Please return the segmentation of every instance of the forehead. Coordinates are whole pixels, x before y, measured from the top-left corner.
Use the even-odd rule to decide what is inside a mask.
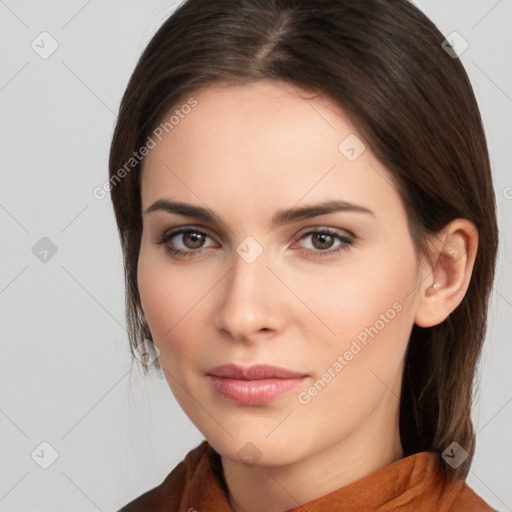
[[[311,160],[318,159],[327,152],[334,155],[338,153],[337,142],[339,138],[354,132],[342,112],[327,100],[283,82],[260,81],[244,85],[235,85],[215,83],[205,88],[197,89],[182,97],[163,117],[160,128],[163,138],[145,159],[145,167],[151,165],[154,158],[173,155],[175,162],[186,154],[187,160],[202,159],[208,154],[215,157],[221,154],[225,161],[236,158],[255,160],[255,151],[262,164],[286,159],[301,160],[306,152]],[[192,102],[196,105],[192,108],[188,105]]]
[[[305,202],[323,200],[327,194],[351,201],[368,202],[371,195],[398,200],[389,174],[369,151],[343,111],[327,99],[285,83],[264,81],[243,85],[213,84],[208,87],[191,91],[163,117],[163,122],[175,115],[174,123],[163,135],[146,157],[143,164],[142,192],[143,208],[164,195],[185,200],[207,199],[214,193],[220,204],[226,204],[243,195],[249,204],[255,196],[266,205],[277,201],[282,205],[291,205],[303,198]],[[354,159],[352,154],[346,153],[347,145],[352,147],[360,156]],[[196,103],[193,108],[183,108],[192,100]]]

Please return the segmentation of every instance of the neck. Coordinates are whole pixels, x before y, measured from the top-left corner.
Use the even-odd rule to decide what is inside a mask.
[[[283,512],[311,501],[350,484],[404,457],[400,440],[398,418],[398,400],[391,391],[379,406],[355,432],[323,450],[313,453],[306,458],[281,466],[265,466],[259,465],[248,467],[236,461],[221,457],[224,475],[228,489],[228,496],[231,507],[237,512]]]

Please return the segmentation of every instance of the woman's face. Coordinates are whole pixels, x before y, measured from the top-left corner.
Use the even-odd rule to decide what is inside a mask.
[[[227,458],[273,465],[290,463],[352,441],[354,461],[367,444],[398,430],[398,409],[404,356],[418,305],[420,270],[408,229],[406,213],[389,174],[363,143],[348,120],[323,98],[305,99],[286,83],[259,82],[243,86],[213,86],[193,92],[192,107],[175,106],[165,120],[176,114],[145,159],[141,186],[143,213],[159,200],[189,205],[189,211],[159,208],[143,214],[143,230],[138,267],[138,284],[143,310],[160,356],[160,363],[167,381],[181,407],[214,448]],[[278,366],[297,373],[297,378],[242,379],[211,377],[212,368],[231,363],[247,368],[257,364]],[[356,206],[321,211],[327,202]],[[212,212],[209,219],[193,211],[193,207]],[[155,244],[166,234],[167,244]]]

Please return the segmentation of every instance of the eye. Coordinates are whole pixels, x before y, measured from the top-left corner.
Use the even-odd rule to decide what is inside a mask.
[[[204,245],[206,239],[210,238],[207,233],[197,228],[189,227],[184,227],[164,232],[158,240],[153,243],[159,244],[165,244],[167,252],[172,256],[179,257],[188,257],[201,251],[198,250],[209,247]]]
[[[206,232],[198,228],[188,226],[166,231],[153,243],[165,245],[166,250],[172,257],[181,258],[189,257],[201,252],[206,248],[215,246],[213,245],[205,245],[205,241],[212,238]],[[322,228],[309,231],[301,236],[299,241],[311,238],[310,248],[303,248],[308,254],[314,257],[323,257],[330,256],[344,250],[348,250],[354,243],[353,238],[341,234],[329,228]],[[338,244],[333,246],[337,240]]]
[[[348,250],[353,243],[354,243],[353,238],[342,235],[336,231],[326,228],[320,228],[322,229],[311,230],[301,236],[300,240],[311,238],[311,248],[306,248],[308,253],[315,257],[322,257],[332,255],[344,250]],[[340,242],[332,248],[335,241]]]

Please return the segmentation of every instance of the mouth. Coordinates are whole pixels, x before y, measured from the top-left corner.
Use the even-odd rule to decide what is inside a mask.
[[[302,384],[308,376],[307,374],[269,365],[261,364],[245,367],[233,364],[228,364],[215,367],[208,370],[207,375],[214,390],[225,400],[243,405],[258,405],[266,403],[291,390]]]

